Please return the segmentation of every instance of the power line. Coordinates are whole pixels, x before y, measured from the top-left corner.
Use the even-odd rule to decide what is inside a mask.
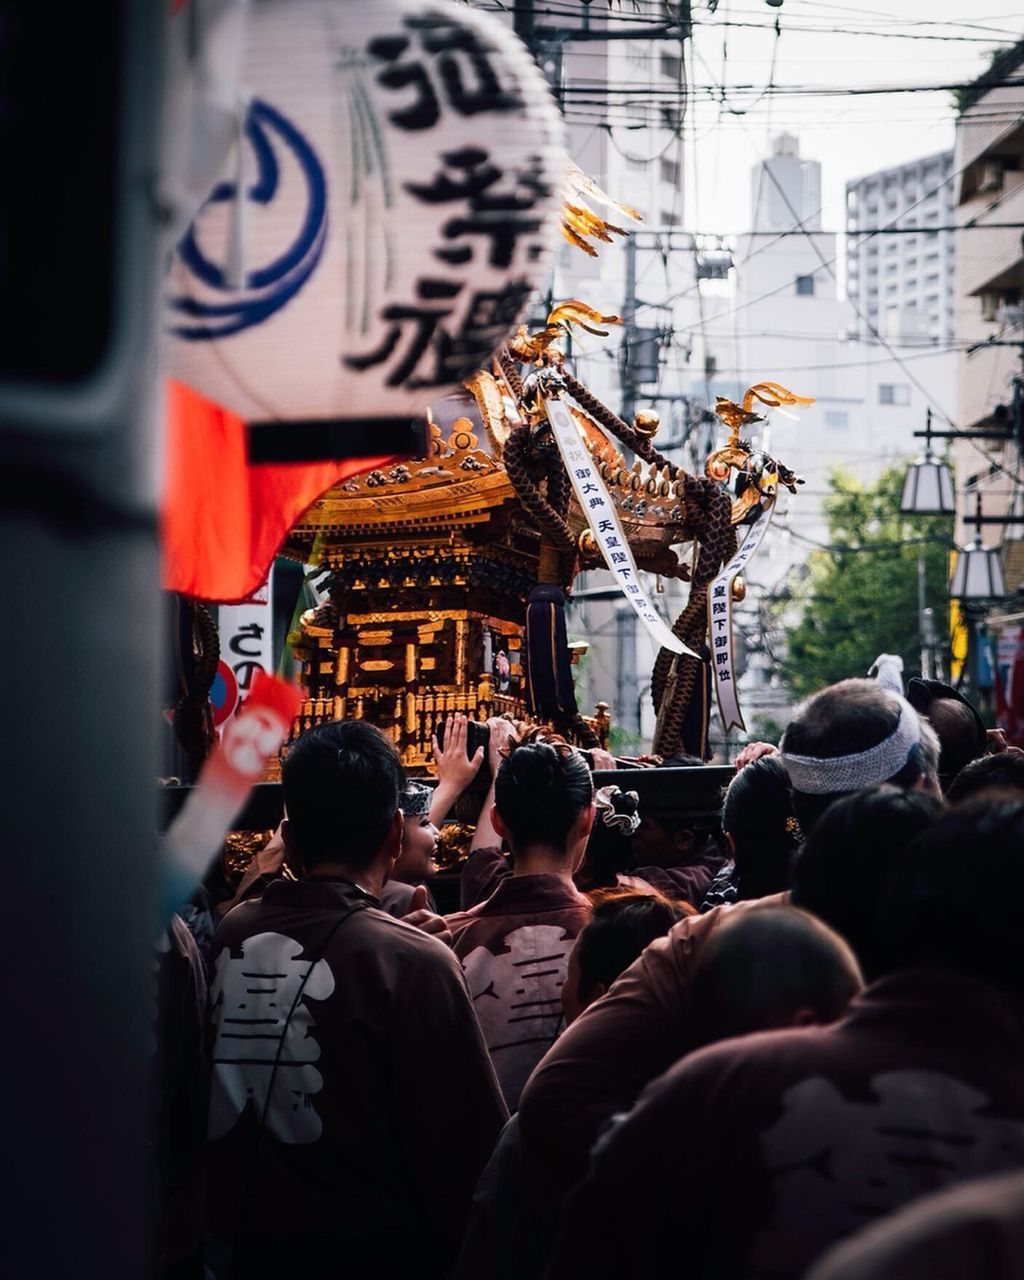
[[[922,84],[833,85],[817,84],[774,84],[770,90],[752,83],[729,85],[728,94],[751,94],[760,99],[770,93],[778,97],[842,98],[905,94],[954,92],[968,90],[976,82],[972,80]],[[586,95],[610,97],[614,96],[646,94],[653,100],[676,94],[675,88],[651,85],[639,88],[635,83],[621,84],[606,83],[601,85],[566,87],[564,92],[579,105],[587,101]],[[695,84],[690,87],[690,92],[704,94],[711,102],[718,102],[726,91],[723,86]],[[986,85],[986,89],[999,88],[1024,88],[1024,77],[1017,76]],[[607,105],[606,100],[589,104],[601,106]]]

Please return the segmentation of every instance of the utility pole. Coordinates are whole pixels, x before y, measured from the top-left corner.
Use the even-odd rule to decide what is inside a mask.
[[[0,459],[6,485],[0,528],[5,589],[10,603],[32,600],[31,631],[8,625],[0,641],[4,686],[4,890],[11,907],[0,944],[0,988],[6,1031],[4,1156],[10,1171],[0,1216],[6,1275],[73,1276],[80,1280],[150,1275],[155,1174],[150,1143],[154,944],[161,898],[156,853],[160,613],[156,504],[159,310],[163,220],[154,192],[160,151],[161,100],[170,6],[126,0],[116,4],[61,7],[58,37],[48,5],[19,5],[16,22],[4,22],[4,146],[10,174],[2,215],[4,300],[10,322],[0,349]],[[67,111],[72,102],[86,102],[86,114]]]
[[[931,656],[931,646],[934,642],[934,621],[932,611],[926,607],[926,583],[925,560],[923,554],[917,556],[917,583],[919,632],[921,645],[920,654],[921,676],[926,679],[933,678]]]
[[[535,53],[536,15],[534,5],[534,0],[514,0],[513,11],[513,28],[516,35],[527,47],[531,53]]]
[[[635,613],[628,605],[622,604],[617,607],[615,616],[616,630],[616,681],[617,711],[624,728],[637,734],[641,731],[640,693],[637,671],[637,630]]]
[[[625,279],[623,309],[623,339],[621,349],[620,374],[622,398],[622,418],[628,424],[632,423],[636,410],[636,396],[637,388],[635,363],[637,330],[635,319],[637,300],[636,294],[637,274],[637,247],[635,237],[630,234],[624,243],[625,265]]]

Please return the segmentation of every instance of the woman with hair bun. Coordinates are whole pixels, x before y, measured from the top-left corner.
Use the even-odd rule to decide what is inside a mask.
[[[480,1024],[510,1111],[515,1109],[525,1080],[563,1027],[561,993],[574,940],[590,918],[590,901],[574,887],[573,874],[582,860],[595,816],[594,790],[589,767],[580,752],[561,741],[534,741],[518,745],[506,733],[509,748],[505,752],[492,723],[493,789],[478,826],[505,840],[511,849],[513,870],[484,902],[447,918],[454,950],[463,965]]]
[[[740,768],[724,793],[721,823],[732,857],[712,883],[701,904],[702,912],[720,904],[765,897],[788,889],[793,863],[802,843],[802,835],[795,814],[789,777],[777,754],[768,754],[756,759]]]

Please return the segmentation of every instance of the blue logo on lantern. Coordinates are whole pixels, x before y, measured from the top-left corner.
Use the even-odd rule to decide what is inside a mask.
[[[323,168],[306,138],[285,117],[268,104],[255,98],[250,105],[245,124],[245,135],[258,161],[258,177],[245,193],[249,201],[268,206],[278,193],[280,172],[271,140],[274,136],[291,152],[306,182],[308,197],[302,224],[291,244],[274,260],[247,273],[243,290],[236,290],[227,283],[223,269],[205,256],[196,241],[194,222],[177,247],[181,259],[194,276],[205,285],[226,295],[224,303],[202,301],[185,296],[171,297],[169,304],[186,321],[171,330],[178,337],[192,341],[224,338],[263,322],[292,299],[313,273],[323,253],[327,229],[326,182]],[[225,181],[216,187],[206,204],[229,202],[236,198],[236,184]]]

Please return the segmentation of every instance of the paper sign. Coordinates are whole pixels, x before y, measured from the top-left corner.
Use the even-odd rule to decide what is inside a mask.
[[[581,435],[578,425],[567,405],[561,399],[547,398],[545,404],[547,415],[579,505],[587,519],[595,541],[621,590],[656,643],[674,653],[700,657],[675,635],[656,611],[639,579],[631,549],[620,524],[614,504]]]
[[[773,500],[765,502],[762,513],[753,525],[749,526],[740,547],[711,585],[708,596],[709,643],[711,652],[715,687],[723,730],[726,734],[734,727],[746,729],[739,707],[734,664],[732,613],[732,582],[756,552],[771,522],[775,504]]]

